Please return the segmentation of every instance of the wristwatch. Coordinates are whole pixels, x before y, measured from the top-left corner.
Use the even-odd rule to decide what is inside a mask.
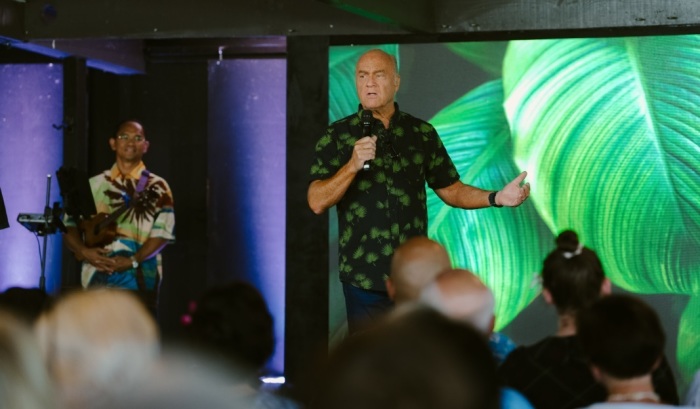
[[[493,191],[488,195],[488,199],[490,206],[495,207],[504,207],[501,205],[497,204],[495,199],[498,192],[497,191]]]
[[[131,256],[130,258],[131,260],[131,264],[133,269],[135,269],[139,267],[139,263],[134,256]]]

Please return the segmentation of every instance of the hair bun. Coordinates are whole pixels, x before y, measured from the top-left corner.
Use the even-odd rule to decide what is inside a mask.
[[[565,230],[559,234],[555,241],[557,246],[557,249],[562,251],[571,252],[576,251],[579,246],[579,241],[578,236],[576,232],[572,230]]]

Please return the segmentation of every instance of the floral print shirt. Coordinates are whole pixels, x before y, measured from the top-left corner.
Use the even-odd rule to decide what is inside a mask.
[[[339,230],[339,268],[341,281],[363,289],[386,292],[385,285],[394,249],[410,237],[427,234],[427,221],[426,184],[433,189],[444,188],[458,181],[459,175],[434,127],[428,123],[399,110],[395,103],[396,110],[387,130],[380,121],[373,121],[372,135],[378,135],[376,157],[370,164],[370,170],[360,170],[337,206]],[[355,142],[363,137],[360,106],[358,112],[332,123],[316,144],[315,157],[310,170],[310,181],[330,178],[351,158]]]
[[[153,173],[149,174],[144,189],[139,195],[140,199],[134,200],[136,188],[145,166],[142,161],[130,174],[122,175],[115,163],[109,170],[90,178],[90,186],[95,202],[97,213],[111,214],[127,203],[126,209],[116,220],[116,239],[104,248],[111,250],[109,256],[119,255],[130,257],[150,238],[161,238],[172,242],[175,238],[175,219],[172,193],[166,181]],[[100,285],[137,290],[135,268],[100,278]],[[148,289],[153,289],[162,277],[162,263],[161,254],[144,261],[140,265]],[[83,288],[90,286],[96,272],[95,267],[88,263],[83,263],[81,274]],[[76,226],[76,222],[67,216],[64,222],[67,226]]]

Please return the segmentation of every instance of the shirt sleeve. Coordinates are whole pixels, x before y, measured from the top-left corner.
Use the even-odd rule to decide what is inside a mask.
[[[309,182],[316,180],[322,180],[332,177],[340,169],[341,165],[340,155],[335,138],[336,132],[333,126],[329,126],[323,136],[316,143],[313,161],[310,169],[309,178]]]
[[[174,203],[172,193],[167,183],[164,179],[160,179],[158,183],[163,191],[158,201],[158,211],[148,237],[153,238],[161,238],[169,241],[170,242],[174,242],[175,238],[175,222]]]
[[[426,181],[429,187],[434,190],[444,188],[451,185],[459,180],[459,174],[440,138],[436,130],[432,125],[426,123],[422,125],[423,143],[429,159],[427,166],[426,177]]]

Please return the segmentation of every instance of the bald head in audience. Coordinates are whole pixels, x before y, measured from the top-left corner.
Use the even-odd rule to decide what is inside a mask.
[[[451,268],[451,263],[446,250],[441,244],[424,236],[417,236],[407,240],[395,250],[391,263],[390,276],[386,283],[388,295],[396,304],[417,300],[422,289],[436,278],[439,273]]]
[[[436,309],[451,318],[469,323],[487,335],[492,332],[494,323],[494,298],[490,289],[482,282],[480,278],[470,271],[463,269],[450,269],[439,274],[432,283],[428,284],[420,294],[420,300]]]

